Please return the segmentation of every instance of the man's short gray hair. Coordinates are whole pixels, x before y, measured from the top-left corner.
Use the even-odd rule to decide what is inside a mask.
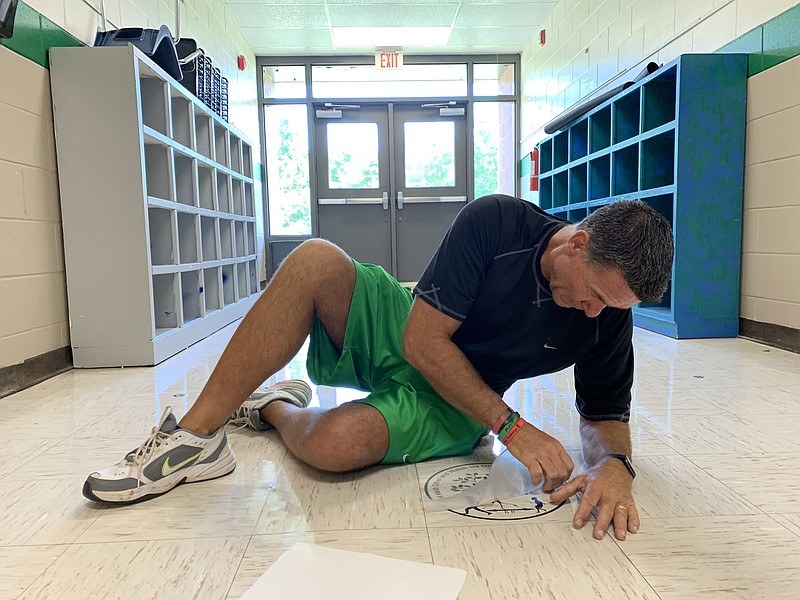
[[[577,229],[586,231],[589,235],[586,259],[590,266],[603,270],[614,269],[621,273],[629,288],[642,302],[659,302],[668,287],[674,253],[674,240],[670,223],[659,213],[642,201],[622,200],[604,206],[588,216],[577,225]]]

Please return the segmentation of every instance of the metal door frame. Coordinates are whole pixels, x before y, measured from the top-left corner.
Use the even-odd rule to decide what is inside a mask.
[[[345,64],[360,65],[374,64],[374,55],[347,55],[343,56],[260,56],[256,57],[260,154],[261,164],[256,166],[261,176],[265,242],[267,280],[272,276],[272,243],[298,243],[318,236],[318,219],[316,203],[312,199],[317,196],[317,183],[314,171],[316,144],[313,122],[312,103],[323,101],[340,101],[348,103],[387,103],[396,102],[397,98],[368,98],[360,99],[312,98],[312,66],[339,65]],[[269,207],[266,150],[264,123],[264,106],[281,104],[304,104],[306,108],[309,146],[309,164],[311,204],[311,234],[304,236],[271,235],[269,231]],[[476,102],[514,102],[514,143],[515,195],[520,196],[520,173],[519,169],[521,136],[520,129],[521,103],[521,58],[519,54],[458,55],[404,55],[404,64],[467,64],[467,96],[457,98],[465,100],[467,106],[466,123],[467,145],[467,197],[474,198],[473,168],[474,163],[473,130],[474,126],[473,107]],[[263,94],[263,66],[305,66],[306,98],[290,99],[264,99]],[[474,96],[473,89],[475,64],[493,64],[498,63],[514,63],[515,91],[514,95],[492,96]],[[402,98],[403,102],[425,102],[446,101],[452,98],[432,97]]]

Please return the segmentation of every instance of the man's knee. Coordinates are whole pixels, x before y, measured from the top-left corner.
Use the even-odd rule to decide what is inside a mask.
[[[310,274],[317,273],[323,274],[344,269],[352,269],[352,260],[343,250],[334,244],[324,239],[311,239],[302,243],[289,254],[282,264],[281,268],[301,267],[303,271]]]
[[[372,407],[361,404],[346,404],[329,411],[315,423],[313,428],[307,435],[304,443],[307,462],[319,470],[331,472],[345,472],[363,468],[377,464],[382,460],[388,448],[388,430],[382,416]],[[368,428],[372,431],[363,431]]]

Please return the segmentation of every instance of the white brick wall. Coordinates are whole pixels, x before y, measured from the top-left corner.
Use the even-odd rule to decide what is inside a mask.
[[[628,80],[618,74],[630,71],[634,77],[647,61],[665,63],[686,52],[711,52],[797,4],[800,0],[560,0],[542,27],[547,30],[547,44],[541,48],[536,34],[521,53],[523,106],[521,124],[522,154],[528,153],[544,135],[542,129],[545,123],[597,88]],[[535,105],[535,109],[526,109],[526,105]]]
[[[0,72],[4,83],[0,85],[0,141],[0,369],[68,345],[69,337],[60,208],[58,192],[49,75],[48,70],[0,46]],[[259,156],[255,57],[241,32],[232,20],[222,0],[187,0],[182,11],[182,36],[195,38],[230,80],[230,121],[256,144],[255,155]],[[84,42],[91,43],[101,23],[100,0],[27,0],[28,4]],[[110,26],[156,27],[165,22],[175,34],[174,3],[161,0],[105,0]],[[248,69],[244,72],[237,71],[236,56],[246,55]]]
[[[547,45],[539,47],[537,34],[522,53],[522,71],[521,154],[528,153],[543,136],[543,125],[598,86],[611,86],[628,79],[617,74],[628,71],[634,77],[649,60],[665,64],[685,52],[711,52],[796,5],[799,0],[561,0],[543,27],[548,31]],[[741,317],[800,329],[800,177],[800,56],[749,79],[743,246]]]

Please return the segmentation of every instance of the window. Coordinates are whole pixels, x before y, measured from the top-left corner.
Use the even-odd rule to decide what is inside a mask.
[[[499,64],[475,64],[473,72],[474,79],[473,88],[473,95],[478,96],[488,96],[513,95],[515,92],[514,63],[501,63]]]
[[[333,65],[312,67],[312,95],[316,98],[381,98],[426,97],[462,97],[467,95],[467,64],[405,65],[402,69],[383,71],[377,69],[372,65]]]
[[[307,110],[305,105],[274,105],[265,107],[265,138],[266,144],[270,235],[311,235],[311,230],[308,125]]]
[[[379,187],[379,148],[377,123],[327,123],[328,188],[333,189],[374,189]]]
[[[263,94],[263,98],[287,99],[302,98],[306,98],[305,66],[300,65],[298,66],[267,66],[262,68]]]
[[[514,102],[476,102],[474,106],[474,128],[473,132],[474,148],[474,193],[476,198],[495,193],[501,193],[511,195],[515,194],[515,183]]]
[[[405,188],[455,187],[455,171],[454,124],[451,120],[443,122],[408,122],[404,123],[405,147]]]

